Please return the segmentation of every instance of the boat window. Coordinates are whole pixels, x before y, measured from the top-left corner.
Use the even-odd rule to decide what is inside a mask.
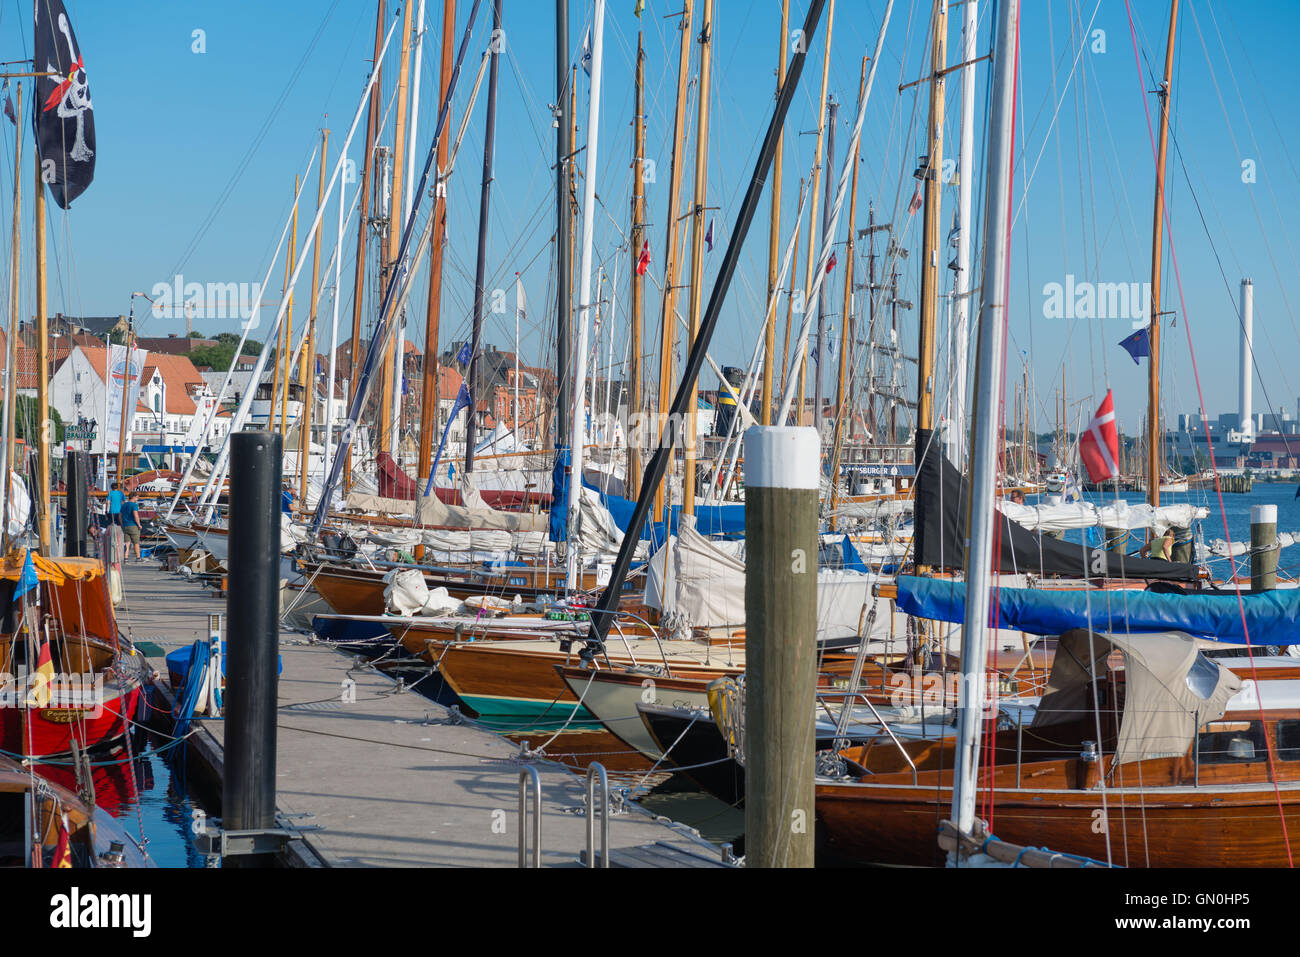
[[[1189,689],[1201,699],[1208,700],[1213,694],[1218,684],[1220,676],[1220,667],[1203,654],[1198,654],[1187,674],[1185,680]]]
[[[1217,764],[1240,763],[1266,759],[1266,748],[1262,721],[1219,723],[1210,724],[1198,737],[1199,760],[1202,764]]]
[[[1276,727],[1278,760],[1296,761],[1300,759],[1300,720],[1278,720]]]

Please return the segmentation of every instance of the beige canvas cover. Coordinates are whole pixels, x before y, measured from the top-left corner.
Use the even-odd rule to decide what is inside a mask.
[[[1038,728],[1073,719],[1093,709],[1093,693],[1088,682],[1091,675],[1104,677],[1111,649],[1117,649],[1123,653],[1126,695],[1115,759],[1119,764],[1151,758],[1186,755],[1200,727],[1221,717],[1230,698],[1242,687],[1242,679],[1226,668],[1201,654],[1199,639],[1182,632],[1136,635],[1096,634],[1080,628],[1060,637],[1047,690],[1041,700],[1032,726]]]

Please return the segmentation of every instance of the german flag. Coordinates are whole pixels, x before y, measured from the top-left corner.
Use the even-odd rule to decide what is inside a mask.
[[[37,667],[32,677],[31,686],[28,697],[29,706],[38,708],[44,707],[49,703],[54,679],[54,671],[48,639],[42,639],[37,660]]]

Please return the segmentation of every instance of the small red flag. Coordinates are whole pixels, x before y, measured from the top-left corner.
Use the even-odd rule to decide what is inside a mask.
[[[647,239],[644,244],[637,262],[636,271],[638,276],[644,276],[650,263],[651,256],[649,244]]]
[[[58,839],[52,862],[53,868],[72,868],[73,866],[69,843],[70,835],[70,826],[67,814],[63,812],[58,832]]]
[[[909,215],[914,214],[921,209],[923,201],[921,187],[917,186],[908,209]]]
[[[834,269],[837,264],[837,253],[833,251],[831,256],[827,264],[826,269],[827,275]]]
[[[1079,441],[1079,452],[1090,481],[1094,483],[1119,476],[1118,460],[1119,452],[1117,428],[1115,422],[1112,393],[1109,389],[1105,398]]]

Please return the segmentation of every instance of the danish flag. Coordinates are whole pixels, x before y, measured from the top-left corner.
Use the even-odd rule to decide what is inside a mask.
[[[1117,477],[1119,473],[1118,460],[1119,451],[1117,430],[1113,405],[1112,393],[1109,389],[1104,399],[1079,441],[1079,455],[1088,473],[1089,481],[1094,483]]]

